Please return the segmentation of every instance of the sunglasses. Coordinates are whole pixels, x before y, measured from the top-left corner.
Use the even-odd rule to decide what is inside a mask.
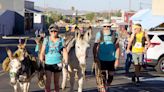
[[[50,31],[51,33],[54,32],[59,32],[57,30],[54,30]]]
[[[110,26],[104,26],[102,27],[106,27],[110,28]]]

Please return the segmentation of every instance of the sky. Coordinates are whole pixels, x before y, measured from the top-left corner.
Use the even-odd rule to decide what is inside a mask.
[[[45,7],[50,7],[64,9],[71,9],[72,5],[73,7],[74,5],[75,9],[80,10],[95,11],[99,12],[97,11],[113,10],[117,10],[120,9],[125,10],[129,10],[129,9],[137,11],[138,10],[141,8],[143,9],[144,8],[151,8],[151,4],[152,0],[28,0],[29,1],[33,1],[35,2],[35,6],[41,6],[47,8]],[[129,1],[131,2],[130,5],[131,4],[129,7]]]

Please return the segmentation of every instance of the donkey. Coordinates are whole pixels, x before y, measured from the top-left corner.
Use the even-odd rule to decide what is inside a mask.
[[[75,75],[77,72],[78,80],[78,92],[82,92],[83,85],[83,81],[85,77],[86,64],[87,50],[89,46],[90,48],[89,40],[90,42],[92,30],[90,29],[89,29],[83,34],[79,32],[81,31],[77,29],[75,33],[75,37],[72,39],[70,41],[67,46],[66,46],[69,53],[68,67],[63,67],[63,77],[62,86],[62,90],[64,90],[66,85],[67,75],[69,75],[70,79],[70,86],[71,84],[70,92],[73,92],[74,90]]]
[[[25,48],[25,44],[26,46],[25,42],[24,44],[20,44],[19,43],[18,48],[13,55],[13,53],[12,53],[10,49],[7,48],[6,51],[7,49],[7,54],[9,58],[10,62],[9,64],[9,68],[10,82],[11,84],[14,88],[14,92],[20,92],[18,91],[25,92],[29,92],[29,88],[31,79],[35,74],[35,71],[37,66],[36,59],[32,59],[32,57],[30,56]]]

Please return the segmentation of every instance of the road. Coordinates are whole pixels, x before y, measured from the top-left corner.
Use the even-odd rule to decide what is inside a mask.
[[[134,85],[131,81],[131,78],[127,76],[125,76],[124,70],[123,65],[124,67],[124,63],[122,59],[120,62],[119,68],[116,71],[114,78],[114,81],[113,81],[111,86],[108,91],[111,92],[164,92],[164,74],[158,74],[154,69],[150,68],[147,69],[142,71],[141,84],[138,86]],[[95,76],[91,73],[91,68],[93,61],[92,50],[91,52],[93,45],[95,33],[97,32],[97,29],[94,29],[93,32],[93,37],[91,41],[91,47],[89,53],[89,55],[87,59],[87,67],[86,76],[86,80],[84,80],[84,85],[83,92],[97,92]],[[8,73],[4,73],[3,71],[0,71],[0,92],[13,92],[13,89],[9,83],[9,77]],[[39,88],[37,85],[36,81],[37,81],[36,77],[34,77],[31,82],[30,88],[30,92],[44,92],[44,90]],[[6,54],[4,47],[5,49],[5,47],[0,44],[0,59],[1,61],[5,58]],[[7,46],[13,50],[13,52],[16,48],[17,47],[9,46],[11,44],[15,44],[16,40],[15,42],[11,41],[10,43],[6,42]],[[28,50],[33,54],[34,50],[34,46],[27,46]],[[68,82],[67,84],[67,87],[65,91],[63,92],[67,92],[68,91],[70,86]],[[77,82],[75,85],[75,91],[77,91]],[[133,67],[132,66],[130,71],[134,70],[132,69]],[[52,86],[52,91],[53,89],[53,84]],[[32,42],[27,42],[30,43],[34,43]],[[1,70],[1,66],[0,68]]]

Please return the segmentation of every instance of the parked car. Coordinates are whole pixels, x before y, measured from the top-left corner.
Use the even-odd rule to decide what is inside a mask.
[[[156,71],[160,73],[164,73],[164,31],[152,31],[148,32],[148,35],[150,39],[151,44],[146,53],[145,61],[147,62],[147,65],[155,67]]]

